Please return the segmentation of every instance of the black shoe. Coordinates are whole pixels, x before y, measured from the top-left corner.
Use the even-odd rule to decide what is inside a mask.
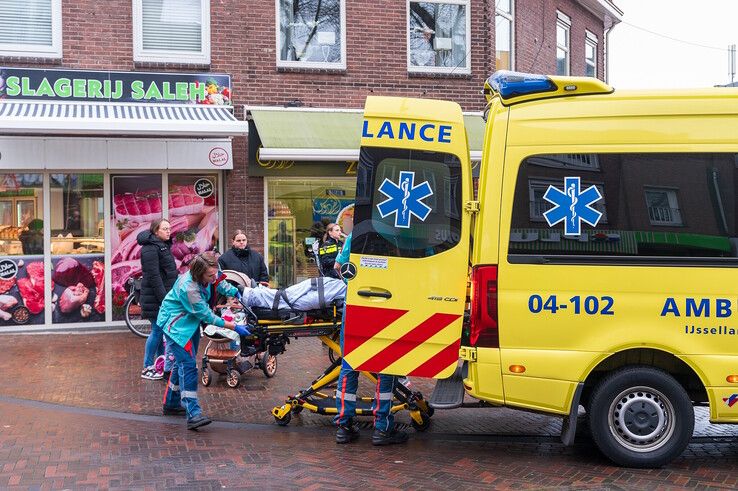
[[[173,408],[171,407],[163,406],[162,413],[163,415],[168,416],[182,416],[186,415],[186,409],[180,406],[180,407]]]
[[[408,440],[409,436],[406,432],[394,429],[390,432],[386,432],[376,429],[375,429],[372,436],[372,445],[376,446],[397,444],[404,443]]]
[[[342,444],[349,443],[356,440],[360,436],[359,430],[357,425],[350,421],[347,425],[339,425],[336,434],[336,444]]]
[[[187,421],[187,430],[195,430],[200,427],[210,424],[212,421],[208,418],[204,416],[200,415],[192,419]]]

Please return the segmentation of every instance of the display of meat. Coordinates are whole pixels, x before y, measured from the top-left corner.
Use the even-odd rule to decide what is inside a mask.
[[[0,310],[6,311],[12,308],[17,305],[18,301],[16,298],[10,295],[0,295]]]
[[[170,216],[174,217],[179,216],[194,215],[203,213],[204,203],[204,199],[196,194],[193,186],[175,185],[170,186],[168,200]]]
[[[116,219],[122,222],[126,221],[139,223],[150,222],[161,217],[162,212],[160,191],[154,190],[147,190],[134,193],[127,193],[115,194],[113,200]]]
[[[93,261],[91,273],[94,279],[96,291],[94,302],[94,310],[101,314],[104,314],[105,310],[104,272],[104,264],[99,261]]]
[[[141,224],[131,231],[120,243],[117,249],[114,250],[111,260],[113,264],[140,257],[140,250],[141,246],[137,244],[137,237],[140,232],[150,229],[150,223],[146,222]]]
[[[213,241],[213,237],[216,233],[218,229],[218,217],[217,210],[213,210],[207,213],[200,224],[200,230],[197,232],[195,240],[191,247],[195,253],[201,253],[210,250]]]
[[[126,287],[125,283],[129,277],[136,275],[141,273],[141,265],[140,261],[135,260],[133,261],[126,261],[121,263],[115,264],[111,267],[111,281],[112,291],[115,293],[124,292],[126,291]]]
[[[90,288],[95,286],[95,282],[88,268],[73,257],[64,257],[56,263],[52,277],[53,281],[63,286],[72,286],[81,283]]]
[[[62,313],[69,313],[78,309],[87,301],[90,291],[84,284],[79,283],[75,286],[70,286],[65,289],[59,299],[59,308]]]
[[[11,278],[13,279],[0,279],[0,294],[3,294],[9,291],[16,283],[16,278]]]
[[[43,262],[29,262],[26,266],[27,277],[18,279],[17,284],[24,303],[31,313],[35,315],[41,313],[44,308],[44,269]]]

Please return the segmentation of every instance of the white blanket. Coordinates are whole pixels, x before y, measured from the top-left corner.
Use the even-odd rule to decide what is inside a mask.
[[[330,305],[334,300],[345,299],[346,291],[346,285],[343,280],[326,277],[319,277],[306,280],[281,290],[269,288],[259,285],[254,288],[245,288],[242,298],[242,302],[249,307],[275,308],[275,298],[279,298],[277,309],[290,309],[300,311],[317,310]]]

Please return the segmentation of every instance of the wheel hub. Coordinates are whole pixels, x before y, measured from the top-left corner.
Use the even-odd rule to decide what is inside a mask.
[[[651,451],[663,445],[669,438],[673,430],[674,411],[669,401],[662,396],[658,391],[644,387],[636,387],[624,391],[613,400],[610,411],[612,432],[622,445],[636,451]]]

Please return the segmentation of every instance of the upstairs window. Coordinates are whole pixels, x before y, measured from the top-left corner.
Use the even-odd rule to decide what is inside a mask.
[[[499,0],[496,5],[496,30],[495,34],[496,52],[496,70],[514,70],[514,55],[513,51],[514,43],[514,18],[513,16],[514,0]]]
[[[0,0],[0,56],[10,56],[56,58],[62,58],[61,7],[61,0]]]
[[[683,223],[676,190],[670,189],[646,188],[645,195],[649,218],[652,225],[658,225],[681,226]]]
[[[275,0],[279,22],[277,36],[278,51],[277,58],[277,66],[290,67],[346,69],[346,37],[345,0]]]
[[[571,21],[569,17],[562,13],[557,11],[556,42],[556,75],[570,75],[570,37]]]
[[[587,30],[585,41],[585,75],[591,77],[597,77],[597,47],[598,41],[596,36],[588,31]]]
[[[210,0],[133,0],[134,48],[134,60],[142,62],[167,62],[193,64],[210,64]]]
[[[422,2],[410,1],[408,5],[408,70],[412,72],[430,72],[470,74],[470,33],[469,0],[451,0],[441,1],[431,0]]]

